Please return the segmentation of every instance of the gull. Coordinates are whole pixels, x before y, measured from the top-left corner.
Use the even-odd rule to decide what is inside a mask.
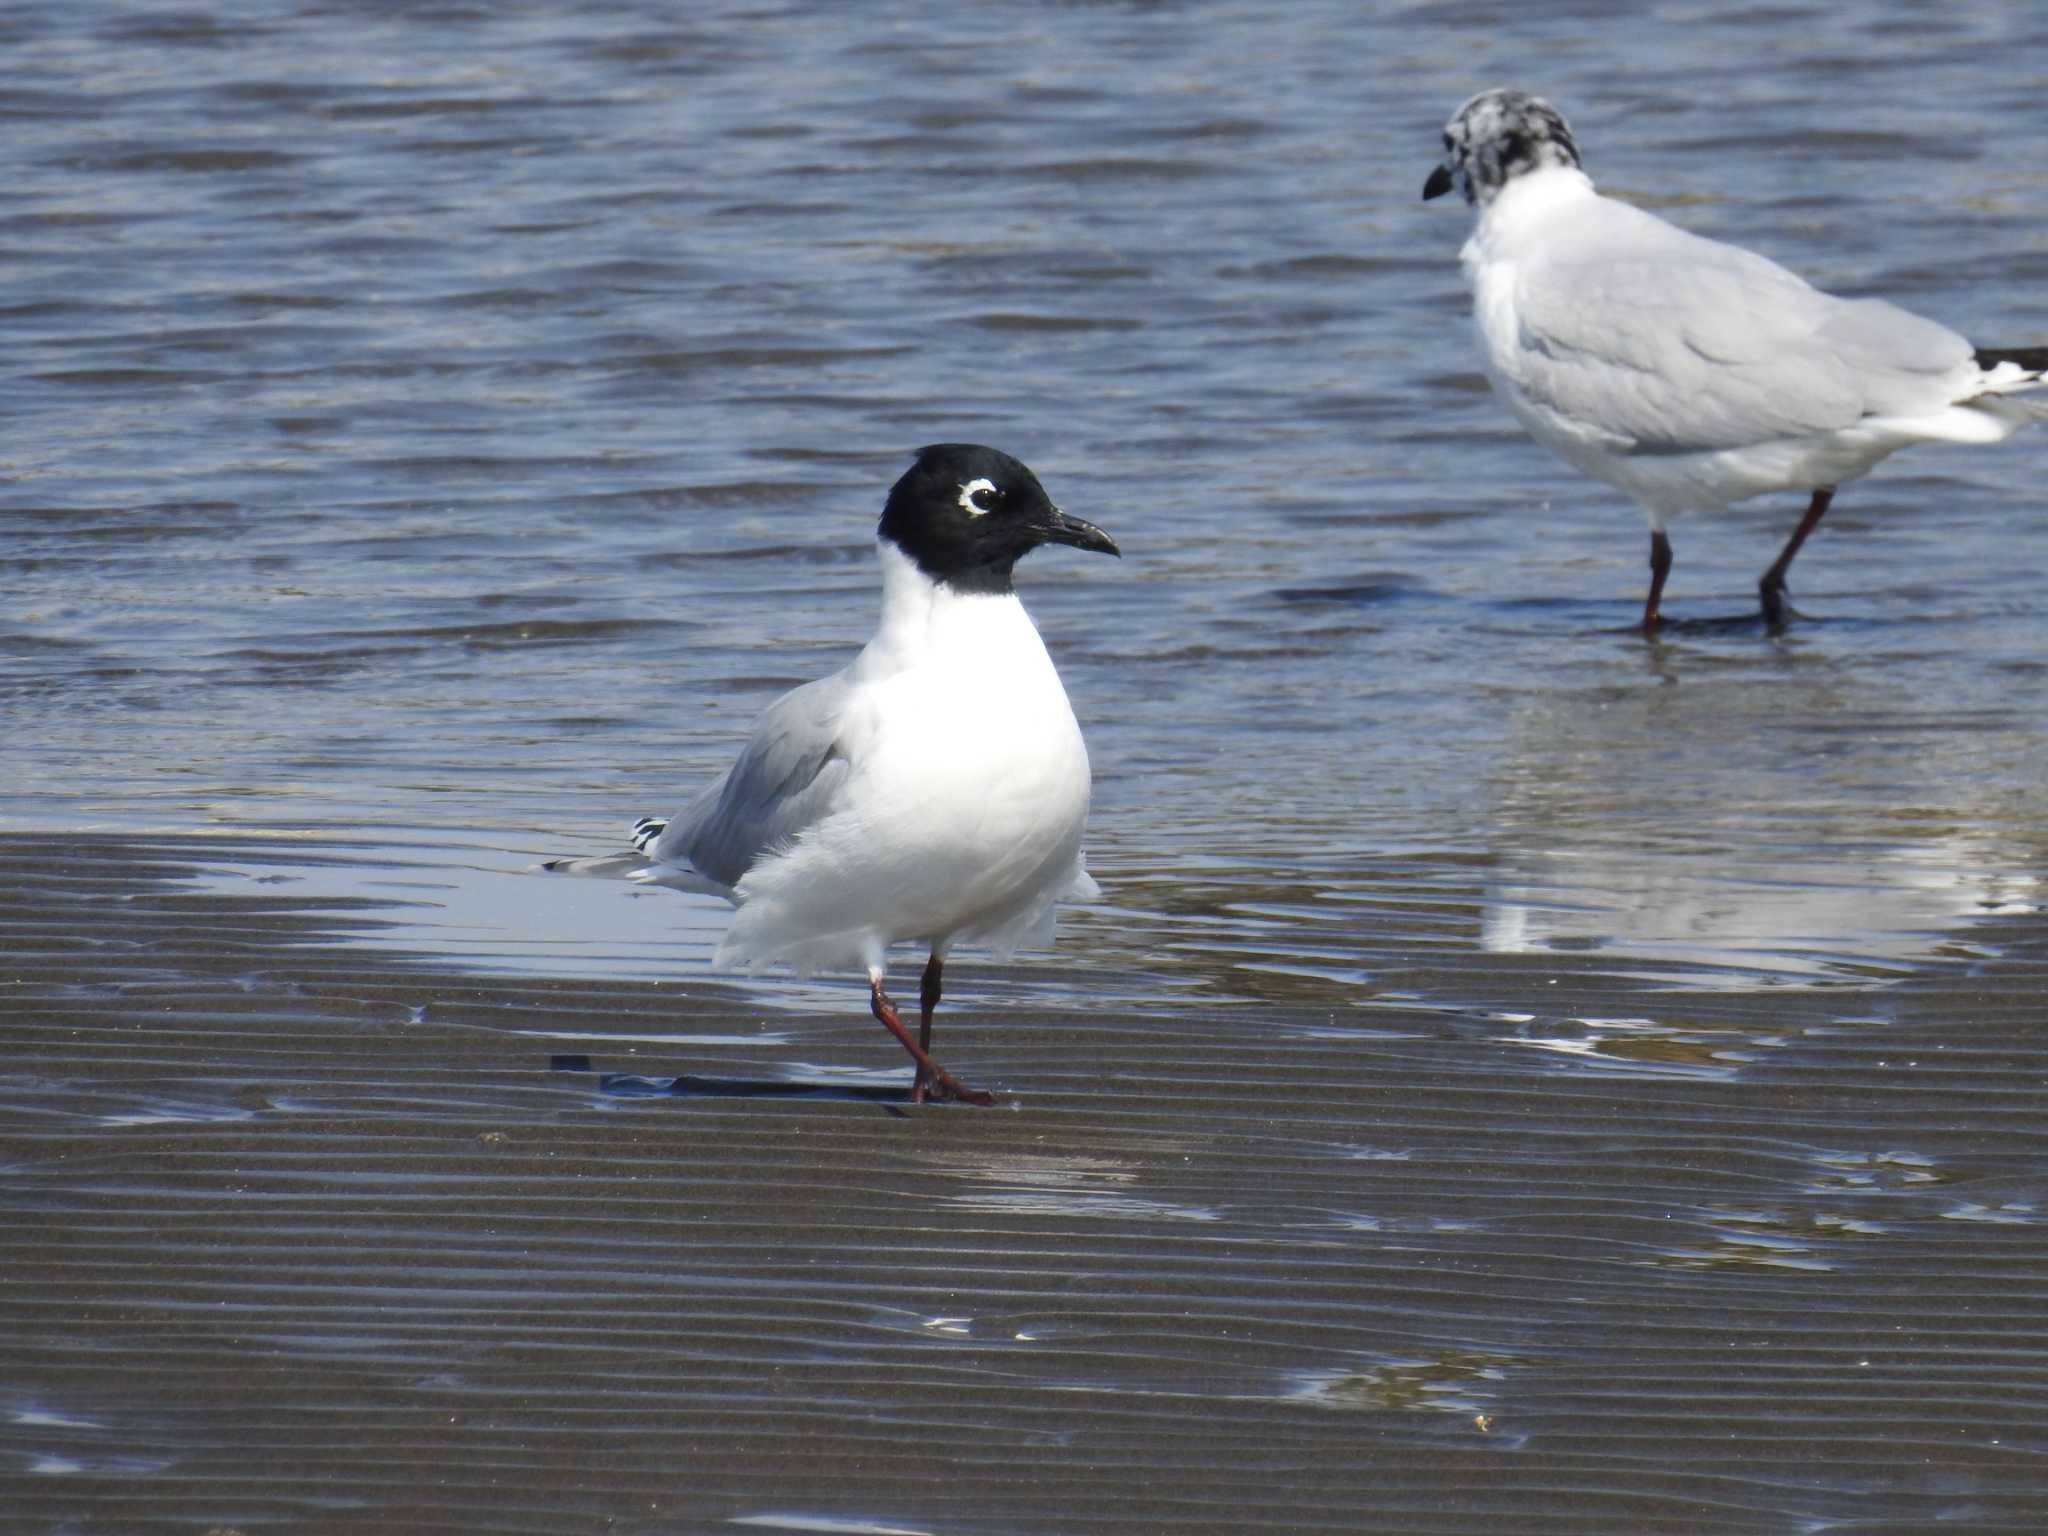
[[[2048,347],[1976,347],[1952,330],[1879,299],[1838,299],[1755,252],[1700,237],[1594,190],[1566,121],[1547,101],[1518,91],[1494,89],[1465,101],[1444,129],[1445,158],[1424,184],[1425,201],[1457,188],[1477,211],[1474,231],[1462,250],[1486,372],[1496,392],[1531,435],[1576,468],[1633,496],[1648,516],[1652,578],[1640,628],[1654,634],[1673,552],[1665,529],[1673,516],[1779,490],[1808,493],[1807,510],[1759,585],[1764,620],[1775,630],[1786,621],[1786,571],[1842,485],[1909,443],[1932,441],[1987,443],[2001,440],[2048,408],[2007,397],[2042,383]]]
[[[793,690],[767,708],[733,766],[673,817],[641,819],[632,840],[648,861],[632,878],[720,895],[738,908],[712,961],[721,968],[866,969],[873,1013],[915,1060],[912,1094],[990,1105],[994,1095],[966,1087],[929,1054],[946,955],[961,942],[1007,956],[1020,946],[1050,943],[1059,898],[1097,896],[1080,850],[1092,790],[1088,752],[1057,671],[1012,585],[1015,562],[1047,542],[1120,556],[1108,533],[1057,508],[1023,462],[986,446],[952,443],[923,448],[889,493],[877,530],[883,602],[877,632],[846,668]],[[920,987],[921,1029],[913,1038],[884,988],[887,950],[901,940],[929,947]]]

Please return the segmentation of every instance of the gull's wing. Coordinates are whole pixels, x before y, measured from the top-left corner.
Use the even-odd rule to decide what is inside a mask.
[[[734,766],[673,819],[647,851],[654,864],[644,877],[655,881],[693,874],[727,894],[764,854],[781,848],[832,812],[852,766],[840,739],[851,684],[843,671],[800,687],[781,697],[764,713]]]
[[[1868,416],[1911,417],[1951,406],[1976,372],[1968,343],[1953,331],[1879,300],[1842,300],[1821,292],[1763,256],[1689,234],[1627,205],[1599,198],[1574,213],[1570,234],[1516,267],[1513,297],[1517,334],[1498,364],[1529,403],[1613,453],[1704,453],[1841,430]]]

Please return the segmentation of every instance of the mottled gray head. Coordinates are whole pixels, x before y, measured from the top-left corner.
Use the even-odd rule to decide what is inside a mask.
[[[1510,180],[1548,166],[1580,167],[1580,159],[1566,120],[1548,101],[1517,91],[1496,88],[1473,96],[1458,109],[1444,129],[1445,160],[1431,173],[1422,194],[1426,201],[1458,187],[1470,205],[1487,205]]]

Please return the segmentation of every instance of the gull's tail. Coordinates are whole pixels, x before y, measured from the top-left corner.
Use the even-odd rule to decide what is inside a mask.
[[[1974,350],[1974,361],[1984,373],[1976,394],[1960,404],[2006,424],[1996,434],[2002,437],[2029,421],[2048,420],[2048,402],[2004,398],[2048,386],[2048,346],[2021,347],[1979,347]]]
[[[2048,373],[2048,346],[2028,347],[1986,347],[1975,349],[1975,362],[1988,373],[2001,372],[2001,365],[2010,364],[2016,371],[2032,376],[2019,387],[2038,381]]]
[[[609,879],[623,878],[644,885],[657,885],[717,895],[737,904],[740,899],[732,887],[699,872],[685,862],[662,862],[655,859],[655,846],[669,823],[658,817],[643,817],[634,824],[631,835],[634,851],[588,858],[558,859],[543,862],[538,868],[547,873]]]
[[[668,860],[657,856],[657,845],[670,824],[670,819],[648,816],[635,821],[630,837],[637,854],[628,856],[642,867],[627,871],[627,878],[636,882],[717,895],[739,906],[741,899],[734,887],[696,869],[680,851]]]
[[[637,872],[645,868],[648,860],[636,852],[591,857],[551,859],[543,862],[537,867],[545,873],[594,878],[611,879],[620,877],[633,878]]]
[[[631,839],[635,852],[584,858],[567,858],[544,861],[539,867],[545,872],[599,878],[648,878],[645,874],[653,845],[667,825],[665,820],[644,816],[634,824]]]

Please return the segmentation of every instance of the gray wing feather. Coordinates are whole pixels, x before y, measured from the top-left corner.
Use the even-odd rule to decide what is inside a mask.
[[[1530,394],[1567,417],[1605,428],[1616,451],[1646,453],[1709,451],[1846,428],[1868,414],[1907,414],[1945,407],[1948,377],[1969,355],[1968,343],[1946,328],[1879,300],[1843,300],[1821,292],[1763,256],[1661,225],[1651,234],[1631,211],[1616,216],[1647,248],[1592,250],[1527,275],[1517,292]]]
[[[763,855],[782,847],[830,813],[852,766],[838,739],[848,688],[842,673],[796,688],[769,706],[733,767],[672,820],[649,851],[656,864],[685,865],[726,888],[734,887]]]

